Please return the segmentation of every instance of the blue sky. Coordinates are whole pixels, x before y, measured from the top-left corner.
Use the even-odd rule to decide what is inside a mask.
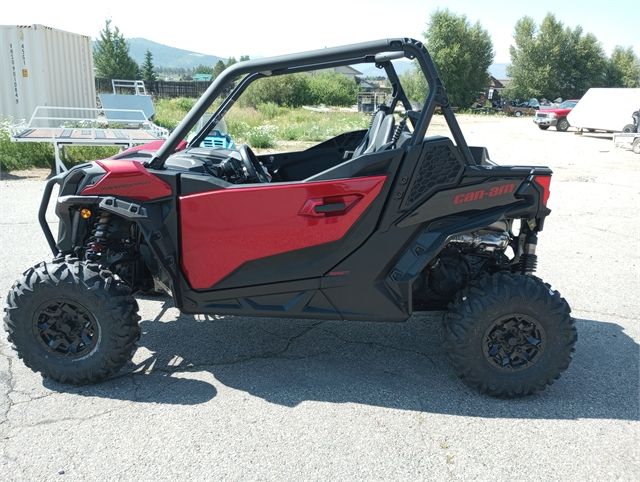
[[[29,24],[38,23],[95,37],[108,17],[129,37],[141,37],[180,48],[226,57],[247,54],[255,56],[273,55],[386,37],[409,36],[421,38],[430,13],[437,8],[448,8],[457,13],[465,14],[472,22],[479,21],[491,35],[496,53],[495,63],[509,62],[509,48],[515,23],[523,15],[530,15],[539,22],[547,12],[552,12],[568,26],[582,25],[585,31],[595,33],[608,54],[617,45],[631,46],[640,54],[639,0],[608,2],[585,0],[578,2],[551,0],[522,1],[496,0],[477,1],[467,0],[432,2],[421,0],[391,1],[308,0],[288,1],[269,0],[208,1],[192,0],[181,2],[156,2],[157,8],[152,8],[153,3],[113,0],[107,2],[31,0],[27,2],[5,2],[0,21],[4,24]]]

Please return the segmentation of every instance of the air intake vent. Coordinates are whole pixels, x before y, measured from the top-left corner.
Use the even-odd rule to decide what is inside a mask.
[[[421,203],[437,191],[457,185],[464,169],[464,164],[456,148],[448,138],[440,138],[436,139],[429,139],[424,142],[420,160],[415,170],[406,196],[402,206],[403,210],[411,209]]]

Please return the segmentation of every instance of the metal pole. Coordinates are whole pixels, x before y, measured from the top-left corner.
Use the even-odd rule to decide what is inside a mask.
[[[59,174],[65,171],[67,171],[67,169],[63,162],[61,158],[61,146],[57,143],[59,142],[54,142],[54,152],[55,162],[56,174]]]

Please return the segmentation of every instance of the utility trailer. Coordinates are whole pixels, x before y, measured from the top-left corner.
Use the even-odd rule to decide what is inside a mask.
[[[626,149],[631,149],[635,154],[640,154],[640,133],[619,133],[615,134],[613,138],[615,147],[618,147]]]
[[[50,143],[54,145],[55,167],[57,175],[67,170],[61,156],[63,147],[72,145],[116,146],[122,149],[130,148],[136,145],[145,144],[155,141],[166,139],[168,135],[168,130],[158,126],[149,120],[143,110],[121,109],[107,109],[68,107],[37,106],[28,123],[13,127],[11,137],[14,142],[31,142]]]
[[[623,132],[628,129],[632,122],[632,113],[640,108],[640,88],[590,88],[566,117],[569,124],[578,129],[579,134],[585,130],[592,131]]]

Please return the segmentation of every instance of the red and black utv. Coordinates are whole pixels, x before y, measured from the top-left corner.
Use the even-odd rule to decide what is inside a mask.
[[[4,311],[8,338],[28,367],[56,380],[77,384],[101,381],[118,371],[131,357],[139,333],[135,293],[162,287],[171,293],[176,307],[185,313],[397,322],[408,319],[414,310],[445,310],[445,345],[456,373],[469,385],[492,395],[508,397],[530,394],[553,382],[570,363],[577,335],[567,302],[535,275],[537,238],[547,215],[551,170],[545,167],[501,166],[490,162],[485,148],[467,146],[431,57],[419,41],[398,38],[236,63],[221,74],[157,151],[129,150],[113,158],[80,165],[48,181],[38,216],[54,257],[27,270],[9,293]],[[370,62],[385,71],[393,89],[389,101],[373,114],[369,129],[345,133],[302,151],[257,156],[246,144],[236,149],[207,148],[203,142],[251,82],[267,77]],[[429,85],[421,110],[412,108],[392,62],[401,58],[414,59]],[[54,184],[60,185],[55,211],[60,221],[56,239],[46,223],[45,214]],[[440,108],[453,138],[426,135],[436,107]],[[189,132],[219,97],[224,97],[210,119],[194,135]]]

